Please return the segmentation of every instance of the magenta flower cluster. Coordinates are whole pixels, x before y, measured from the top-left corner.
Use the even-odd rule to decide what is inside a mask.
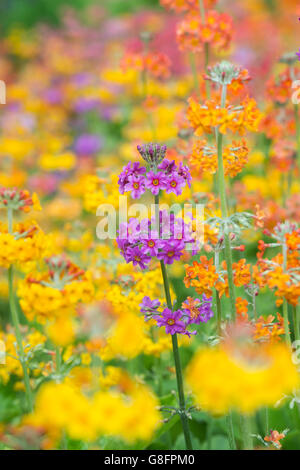
[[[195,234],[192,229],[192,222],[187,222],[180,218],[176,218],[174,214],[166,211],[159,211],[159,229],[155,217],[148,219],[144,219],[140,222],[135,218],[130,219],[128,223],[121,223],[119,227],[117,242],[121,253],[127,263],[132,262],[134,266],[137,265],[142,269],[146,269],[152,258],[156,258],[161,261],[164,261],[167,265],[173,264],[174,260],[179,260],[183,254],[186,244],[192,244],[192,253],[196,254],[199,248],[198,243],[195,239]]]
[[[161,305],[158,299],[152,300],[148,297],[146,295],[140,305],[141,309],[141,312],[145,314],[145,320],[147,321],[151,319],[155,320],[158,327],[165,327],[166,334],[184,334],[189,336],[194,335],[198,332],[194,331],[190,331],[187,329],[189,325],[206,322],[213,316],[212,305],[212,299],[203,295],[202,300],[196,299],[197,307],[192,310],[184,308],[176,310],[172,310],[168,308],[164,308],[162,312],[158,312],[158,309]]]
[[[168,193],[174,192],[177,196],[181,194],[187,183],[190,187],[191,177],[188,167],[182,164],[176,165],[175,162],[164,158],[166,147],[158,144],[149,144],[144,146],[138,146],[139,152],[149,165],[149,169],[136,162],[130,162],[123,168],[118,181],[120,193],[130,192],[133,199],[138,199],[148,189],[154,195],[158,195],[160,190],[164,190]]]

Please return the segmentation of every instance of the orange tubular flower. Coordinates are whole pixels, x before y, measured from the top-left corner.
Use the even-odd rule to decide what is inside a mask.
[[[170,75],[170,67],[171,63],[169,58],[165,54],[161,53],[152,53],[152,52],[145,55],[137,53],[129,53],[124,56],[121,63],[121,67],[126,70],[131,68],[135,69],[139,71],[147,71],[151,75],[156,78],[161,79],[167,79]]]
[[[250,264],[246,264],[246,260],[242,258],[239,262],[235,263],[232,265],[234,273],[234,282],[237,287],[240,287],[250,283],[251,279],[250,266]]]
[[[215,101],[206,101],[204,105],[200,105],[194,98],[189,98],[189,107],[187,113],[188,118],[193,128],[196,136],[200,136],[204,133],[213,133],[215,127],[219,126],[219,133],[226,134],[228,130],[234,133],[245,134],[247,130],[253,132],[257,131],[259,123],[262,118],[262,114],[257,107],[254,99],[246,98],[237,109],[231,106],[221,109]]]
[[[217,150],[214,146],[209,146],[206,141],[198,140],[194,144],[192,153],[189,157],[189,164],[197,171],[206,174],[212,174],[216,173],[218,167],[217,154]],[[248,161],[248,149],[245,141],[244,140],[240,142],[234,142],[223,149],[223,158],[226,176],[235,177],[244,167]]]
[[[216,149],[213,147],[208,147],[207,142],[208,141],[202,140],[195,141],[193,146],[192,153],[189,157],[189,163],[193,169],[199,172],[206,174],[212,174],[216,173],[218,165]]]
[[[206,15],[205,23],[202,22],[202,19],[197,11],[193,11],[186,15],[182,22],[178,25],[177,32],[177,39],[180,49],[195,52],[202,50],[204,44],[206,43],[219,50],[228,49],[232,36],[232,20],[230,16],[226,14],[219,13],[215,11],[209,11]]]
[[[189,11],[198,11],[199,9],[199,0],[160,0],[161,5],[167,9],[173,10],[178,13]],[[204,7],[206,8],[210,8],[214,7],[217,1],[218,0],[204,0]]]
[[[290,100],[292,84],[292,80],[291,78],[289,69],[288,69],[276,78],[272,78],[267,84],[267,89],[269,97],[276,103],[285,104]]]
[[[254,330],[253,334],[254,340],[262,340],[270,342],[275,342],[280,341],[282,335],[284,335],[284,330],[283,317],[277,312],[278,322],[274,322],[275,316],[269,315],[266,319],[262,316],[255,322],[254,326]]]
[[[279,432],[275,430],[271,430],[270,433],[270,435],[264,437],[265,442],[269,442],[274,445],[277,449],[281,449],[282,445],[279,441],[286,437],[286,435],[283,431],[283,433],[279,433]]]
[[[248,301],[245,299],[240,298],[242,297],[237,297],[236,300],[236,311],[238,320],[247,321],[248,319]]]
[[[218,279],[218,274],[216,273],[216,269],[213,264],[213,260],[212,258],[208,260],[206,256],[200,256],[200,262],[194,261],[192,266],[185,265],[186,271],[186,277],[184,278],[184,282],[186,287],[195,287],[196,292],[200,294],[204,294],[208,297],[212,297],[212,289],[215,285]]]

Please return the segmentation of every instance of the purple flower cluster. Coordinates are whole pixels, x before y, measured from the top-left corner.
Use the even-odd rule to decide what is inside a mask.
[[[181,334],[185,334],[189,336],[196,334],[196,331],[188,331],[188,326],[194,324],[198,324],[202,322],[206,322],[213,316],[212,305],[212,299],[203,295],[202,300],[189,298],[188,304],[182,304],[189,308],[184,308],[173,311],[168,308],[164,308],[161,313],[157,310],[161,305],[159,299],[152,300],[146,296],[140,305],[141,309],[141,312],[145,314],[145,321],[152,319],[156,321],[158,327],[165,327],[166,333],[172,335],[176,333]]]
[[[212,297],[207,297],[204,293],[202,296],[202,300],[198,299],[199,298],[194,299],[190,297],[187,298],[186,302],[183,303],[182,306],[185,312],[190,316],[192,323],[196,324],[205,323],[210,320],[213,316],[212,303]]]
[[[174,260],[179,260],[183,254],[186,244],[193,243],[195,248],[194,252],[196,253],[198,248],[195,238],[195,234],[192,230],[192,222],[187,222],[180,218],[176,218],[174,214],[166,211],[160,211],[159,216],[159,230],[155,218],[149,219],[144,219],[140,222],[135,218],[130,219],[128,223],[124,223],[120,224],[117,240],[121,253],[127,263],[132,263],[139,266],[144,270],[150,262],[155,256],[158,260],[163,261],[167,264],[173,264]]]
[[[191,181],[191,177],[189,169],[181,163],[177,166],[174,161],[164,159],[167,147],[156,144],[150,144],[143,146],[137,146],[140,153],[150,166],[150,170],[136,162],[130,162],[123,168],[118,181],[120,193],[123,194],[130,191],[133,199],[138,199],[148,188],[153,195],[158,195],[160,190],[164,190],[168,193],[174,192],[177,196],[181,194],[186,184],[190,185]]]

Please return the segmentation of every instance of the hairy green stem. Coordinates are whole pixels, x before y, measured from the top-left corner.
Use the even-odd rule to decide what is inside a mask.
[[[177,335],[176,333],[172,335],[172,340],[173,354],[175,365],[177,385],[178,394],[179,400],[180,416],[184,435],[187,450],[192,450],[192,445],[187,415],[186,414],[185,400],[183,384],[182,371],[180,358],[178,344]],[[160,263],[164,286],[166,300],[167,302],[168,308],[172,309],[172,304],[171,300],[169,282],[165,264],[161,259]]]
[[[288,312],[288,304],[286,299],[284,297],[283,304],[283,318],[284,322],[285,338],[287,344],[291,347],[291,341],[289,329]],[[287,268],[287,248],[285,244],[285,242],[282,247],[283,257],[283,266],[284,272]]]
[[[299,340],[300,339],[299,332],[299,317],[300,311],[299,306],[295,307],[294,305],[293,307],[293,320],[294,328],[295,340]]]
[[[298,167],[299,173],[300,171],[300,128],[299,109],[298,104],[296,104],[294,105],[294,109],[296,128],[296,134],[297,152],[297,157]]]
[[[219,191],[219,195],[221,206],[222,218],[225,219],[228,217],[228,209],[226,195],[226,191],[224,171],[223,156],[223,137],[218,128],[216,131],[217,146],[218,160],[218,175]],[[230,240],[228,230],[226,229],[224,234],[225,252],[225,256],[227,267],[228,277],[229,295],[230,299],[231,317],[233,321],[236,316],[235,295],[235,291],[233,274],[232,263],[232,257]],[[222,88],[222,92],[221,107],[224,108],[226,103],[226,84]]]
[[[253,439],[251,435],[252,432],[251,427],[252,429],[251,422],[251,417],[242,414],[241,419],[241,430],[243,445],[243,450],[253,450]]]
[[[182,370],[178,344],[177,335],[176,333],[172,335],[173,358],[174,357],[176,375],[177,387],[179,402],[179,409],[183,432],[185,440],[187,450],[192,450],[192,444],[188,421],[188,418],[186,413],[185,398],[183,384]],[[160,263],[163,280],[166,301],[168,308],[172,310],[172,303],[170,291],[170,286],[167,272],[165,264],[163,260],[161,260]],[[158,225],[158,231],[160,237],[161,233],[159,218],[159,194],[155,198],[156,225]]]
[[[28,411],[32,412],[33,408],[33,400],[28,371],[25,353],[24,351],[18,313],[15,301],[14,293],[13,280],[14,272],[13,265],[11,265],[8,270],[9,299],[9,301],[11,316],[15,332],[18,351],[17,350],[18,355],[22,368],[23,372],[25,389],[27,404]],[[9,233],[13,233],[13,214],[11,209],[8,209],[8,229]]]
[[[227,433],[228,433],[229,445],[231,450],[236,450],[236,445],[234,432],[233,419],[231,411],[226,417]]]
[[[196,61],[195,54],[191,53],[190,54],[190,64],[193,77],[195,93],[196,92],[198,96],[200,92],[200,84],[198,74]]]

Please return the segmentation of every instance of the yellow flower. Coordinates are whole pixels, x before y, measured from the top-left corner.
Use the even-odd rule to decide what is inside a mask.
[[[291,393],[299,384],[299,378],[296,366],[292,363],[290,351],[283,343],[274,345],[264,345],[256,346],[249,356],[234,352],[221,345],[215,348],[207,348],[199,350],[188,367],[187,374],[187,381],[195,396],[195,401],[202,409],[214,414],[224,414],[233,408],[244,414],[250,414],[262,407],[272,406],[286,394]]]

